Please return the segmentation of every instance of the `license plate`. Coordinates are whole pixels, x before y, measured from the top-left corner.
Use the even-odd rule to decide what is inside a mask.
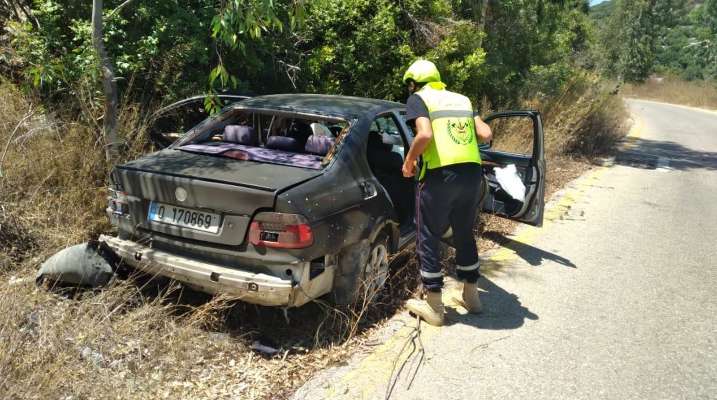
[[[211,233],[217,233],[219,230],[221,215],[199,211],[151,201],[147,220],[161,223],[168,224]]]

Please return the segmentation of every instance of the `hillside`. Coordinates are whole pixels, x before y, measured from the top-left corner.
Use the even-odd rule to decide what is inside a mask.
[[[590,18],[597,23],[601,23],[610,17],[615,8],[615,3],[609,0],[591,7],[590,6],[589,14]]]

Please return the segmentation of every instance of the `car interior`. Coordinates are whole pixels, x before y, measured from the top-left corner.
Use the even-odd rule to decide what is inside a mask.
[[[394,119],[390,116],[384,116],[378,118],[371,124],[367,144],[367,161],[375,177],[386,190],[394,205],[401,226],[409,228],[412,223],[415,210],[415,181],[411,178],[404,178],[402,174],[402,166],[409,147],[407,139],[403,137]]]
[[[312,119],[299,114],[283,113],[259,113],[246,110],[238,110],[208,124],[179,144],[179,149],[191,151],[209,153],[234,158],[271,162],[275,161],[281,164],[314,167],[332,150],[339,134],[348,126],[348,122],[325,119]]]

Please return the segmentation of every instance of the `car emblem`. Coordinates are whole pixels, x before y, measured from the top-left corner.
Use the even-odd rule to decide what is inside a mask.
[[[187,198],[187,192],[184,188],[180,187],[178,187],[175,192],[175,196],[178,201],[180,202],[184,202]]]

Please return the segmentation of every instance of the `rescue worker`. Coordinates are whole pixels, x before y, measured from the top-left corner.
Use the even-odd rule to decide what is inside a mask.
[[[457,276],[463,285],[459,291],[451,294],[452,299],[472,313],[480,313],[481,306],[477,284],[479,276],[479,261],[477,248],[473,233],[473,226],[478,214],[479,191],[482,174],[479,144],[489,142],[492,138],[491,128],[475,114],[470,101],[467,97],[447,90],[435,65],[431,61],[419,60],[411,65],[405,74],[403,80],[411,94],[407,101],[407,119],[414,128],[416,135],[403,164],[402,172],[405,177],[412,177],[418,174],[416,215],[417,235],[417,249],[420,265],[420,272],[426,296],[426,300],[410,299],[407,304],[408,310],[432,325],[441,326],[444,322],[444,307],[442,299],[443,277],[440,261],[440,239],[451,227],[456,251],[455,257]]]

